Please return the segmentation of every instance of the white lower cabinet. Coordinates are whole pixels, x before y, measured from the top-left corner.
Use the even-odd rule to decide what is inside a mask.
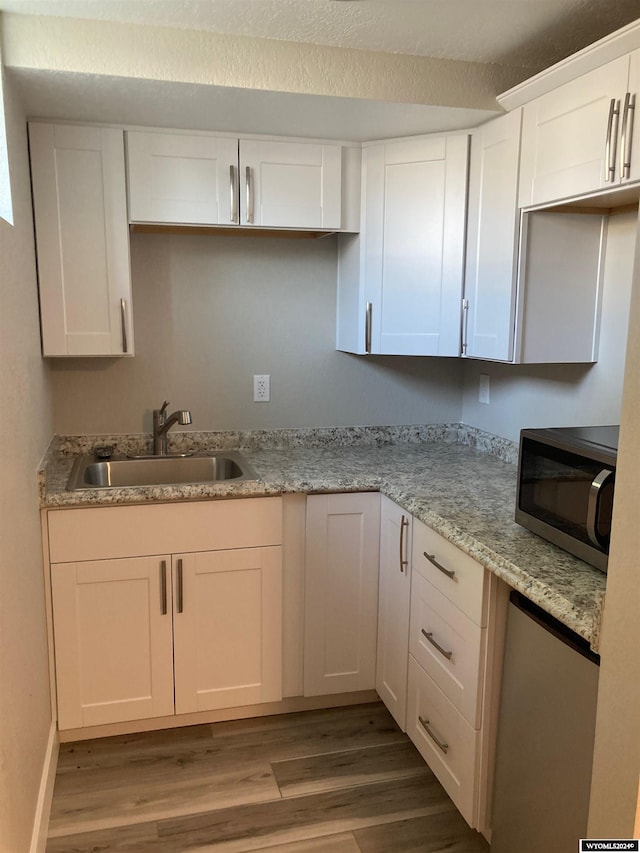
[[[166,587],[164,580],[171,565],[169,555],[148,557],[87,561],[54,565],[51,572],[54,619],[58,712],[59,728],[64,729],[169,715],[174,712],[173,681],[172,622],[169,597],[166,610],[163,606]]]
[[[50,511],[48,522],[59,729],[69,729],[274,701],[282,699],[282,515],[280,498],[263,498],[234,501]],[[189,551],[189,543],[209,549]]]
[[[470,826],[487,833],[493,758],[493,745],[497,671],[502,652],[500,626],[504,618],[496,604],[498,583],[481,565],[440,535],[383,496],[381,514],[378,656],[376,689],[393,716],[410,737]]]
[[[376,680],[376,635],[377,631],[380,495],[376,493],[313,495],[307,498],[305,580],[304,695],[308,696],[374,689]]]
[[[406,709],[410,598],[411,586],[411,544],[412,516],[384,496],[381,501],[378,629],[376,679],[376,691],[402,730],[406,731]]]
[[[479,826],[480,762],[484,708],[482,704],[487,644],[488,576],[483,567],[420,521],[414,520],[413,533],[409,671],[408,684],[407,732],[467,822],[473,827]]]
[[[196,553],[173,558],[174,610],[175,713],[211,710],[280,700],[282,696],[282,575],[280,546]]]
[[[411,655],[409,659],[407,733],[469,825],[475,828],[476,822],[477,788],[475,776],[479,757],[479,731],[473,728],[456,709],[447,696],[426,673]]]

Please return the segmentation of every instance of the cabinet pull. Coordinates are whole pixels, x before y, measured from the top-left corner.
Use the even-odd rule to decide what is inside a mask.
[[[622,124],[621,141],[621,153],[622,159],[621,178],[630,178],[631,162],[632,142],[634,118],[636,95],[627,92],[625,98]]]
[[[610,104],[605,150],[605,182],[613,182],[615,178],[616,148],[616,143],[618,132],[618,125],[620,110],[620,101],[612,98]],[[615,130],[613,129],[615,121]]]
[[[454,651],[449,651],[440,646],[438,642],[434,640],[432,632],[428,632],[421,628],[421,632],[432,646],[434,646],[446,659],[450,661],[452,657]]]
[[[238,221],[237,199],[236,182],[236,168],[234,165],[230,165],[230,208],[231,212],[230,221],[234,223]]]
[[[246,193],[247,223],[253,223],[254,219],[253,191],[251,177],[251,168],[247,166],[245,171]]]
[[[462,351],[463,355],[466,355],[467,349],[468,321],[469,309],[469,299],[462,299]]]
[[[429,562],[441,572],[451,579],[455,578],[455,571],[447,569],[436,560],[434,554],[429,555],[426,551],[422,554]]]
[[[372,351],[372,302],[366,302],[365,319],[365,352],[370,355]]]
[[[184,609],[184,600],[183,577],[183,560],[178,558],[177,563],[177,612],[182,613]]]
[[[124,354],[128,353],[127,319],[127,302],[125,298],[121,298],[120,302],[121,318],[122,349]]]
[[[166,561],[162,560],[160,563],[160,577],[161,599],[161,614],[166,616],[168,612],[167,593],[167,568]]]
[[[405,559],[404,552],[404,537],[403,537],[405,526],[408,530],[409,525],[409,521],[402,515],[400,528],[399,543],[399,558],[400,570],[403,574],[405,569],[404,567],[408,566],[408,560]]]
[[[438,738],[437,736],[430,727],[430,721],[426,720],[419,716],[418,719],[420,723],[428,735],[435,743],[439,747],[442,752],[446,754],[448,753],[449,745],[445,742]]]

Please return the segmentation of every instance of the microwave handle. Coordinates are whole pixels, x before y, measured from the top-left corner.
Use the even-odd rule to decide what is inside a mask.
[[[613,478],[614,472],[608,469],[603,469],[593,480],[590,486],[588,499],[587,518],[586,526],[589,537],[592,543],[599,548],[605,548],[606,544],[596,529],[600,499],[602,487]]]

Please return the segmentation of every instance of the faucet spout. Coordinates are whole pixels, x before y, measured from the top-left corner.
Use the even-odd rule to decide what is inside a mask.
[[[160,409],[153,410],[153,454],[158,456],[167,455],[167,435],[172,426],[176,424],[183,425],[188,425],[192,423],[192,417],[190,411],[186,410],[177,410],[167,416],[166,411],[169,404],[166,400]]]

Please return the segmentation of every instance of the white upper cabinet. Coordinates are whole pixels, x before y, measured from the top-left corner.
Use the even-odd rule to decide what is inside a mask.
[[[517,277],[519,214],[517,198],[522,110],[517,110],[486,123],[472,134],[471,145],[467,231],[467,250],[463,320],[462,355],[471,357],[505,361],[512,361]]]
[[[133,354],[129,236],[127,218],[123,130],[34,123],[29,126],[30,151],[38,265],[43,356],[108,356]]]
[[[211,136],[127,131],[127,147],[129,182],[129,215],[132,222],[140,222],[229,225],[238,223],[238,207],[236,199],[238,158],[237,139]]]
[[[341,225],[341,147],[337,145],[240,139],[240,202],[241,224],[250,226],[309,229],[339,229]]]
[[[604,252],[606,237],[606,215],[559,210],[520,212],[517,199],[521,109],[485,124],[473,134],[470,171],[465,292],[463,303],[462,356],[517,363],[589,363],[597,360]]]
[[[519,204],[523,207],[571,198],[618,186],[622,182],[640,179],[640,156],[633,157],[633,132],[638,130],[637,111],[634,107],[638,89],[638,67],[640,51],[635,51],[563,85],[525,106],[524,112]]]
[[[468,139],[466,134],[428,136],[373,144],[363,150],[363,222],[361,238],[345,238],[340,251],[338,301],[338,348],[352,352],[397,355],[428,355],[457,356],[460,352],[460,304],[463,282]]]
[[[341,189],[342,149],[340,145],[221,137],[208,134],[192,134],[130,131],[127,135],[129,179],[129,213],[131,221],[152,223],[332,230],[341,227]]]

